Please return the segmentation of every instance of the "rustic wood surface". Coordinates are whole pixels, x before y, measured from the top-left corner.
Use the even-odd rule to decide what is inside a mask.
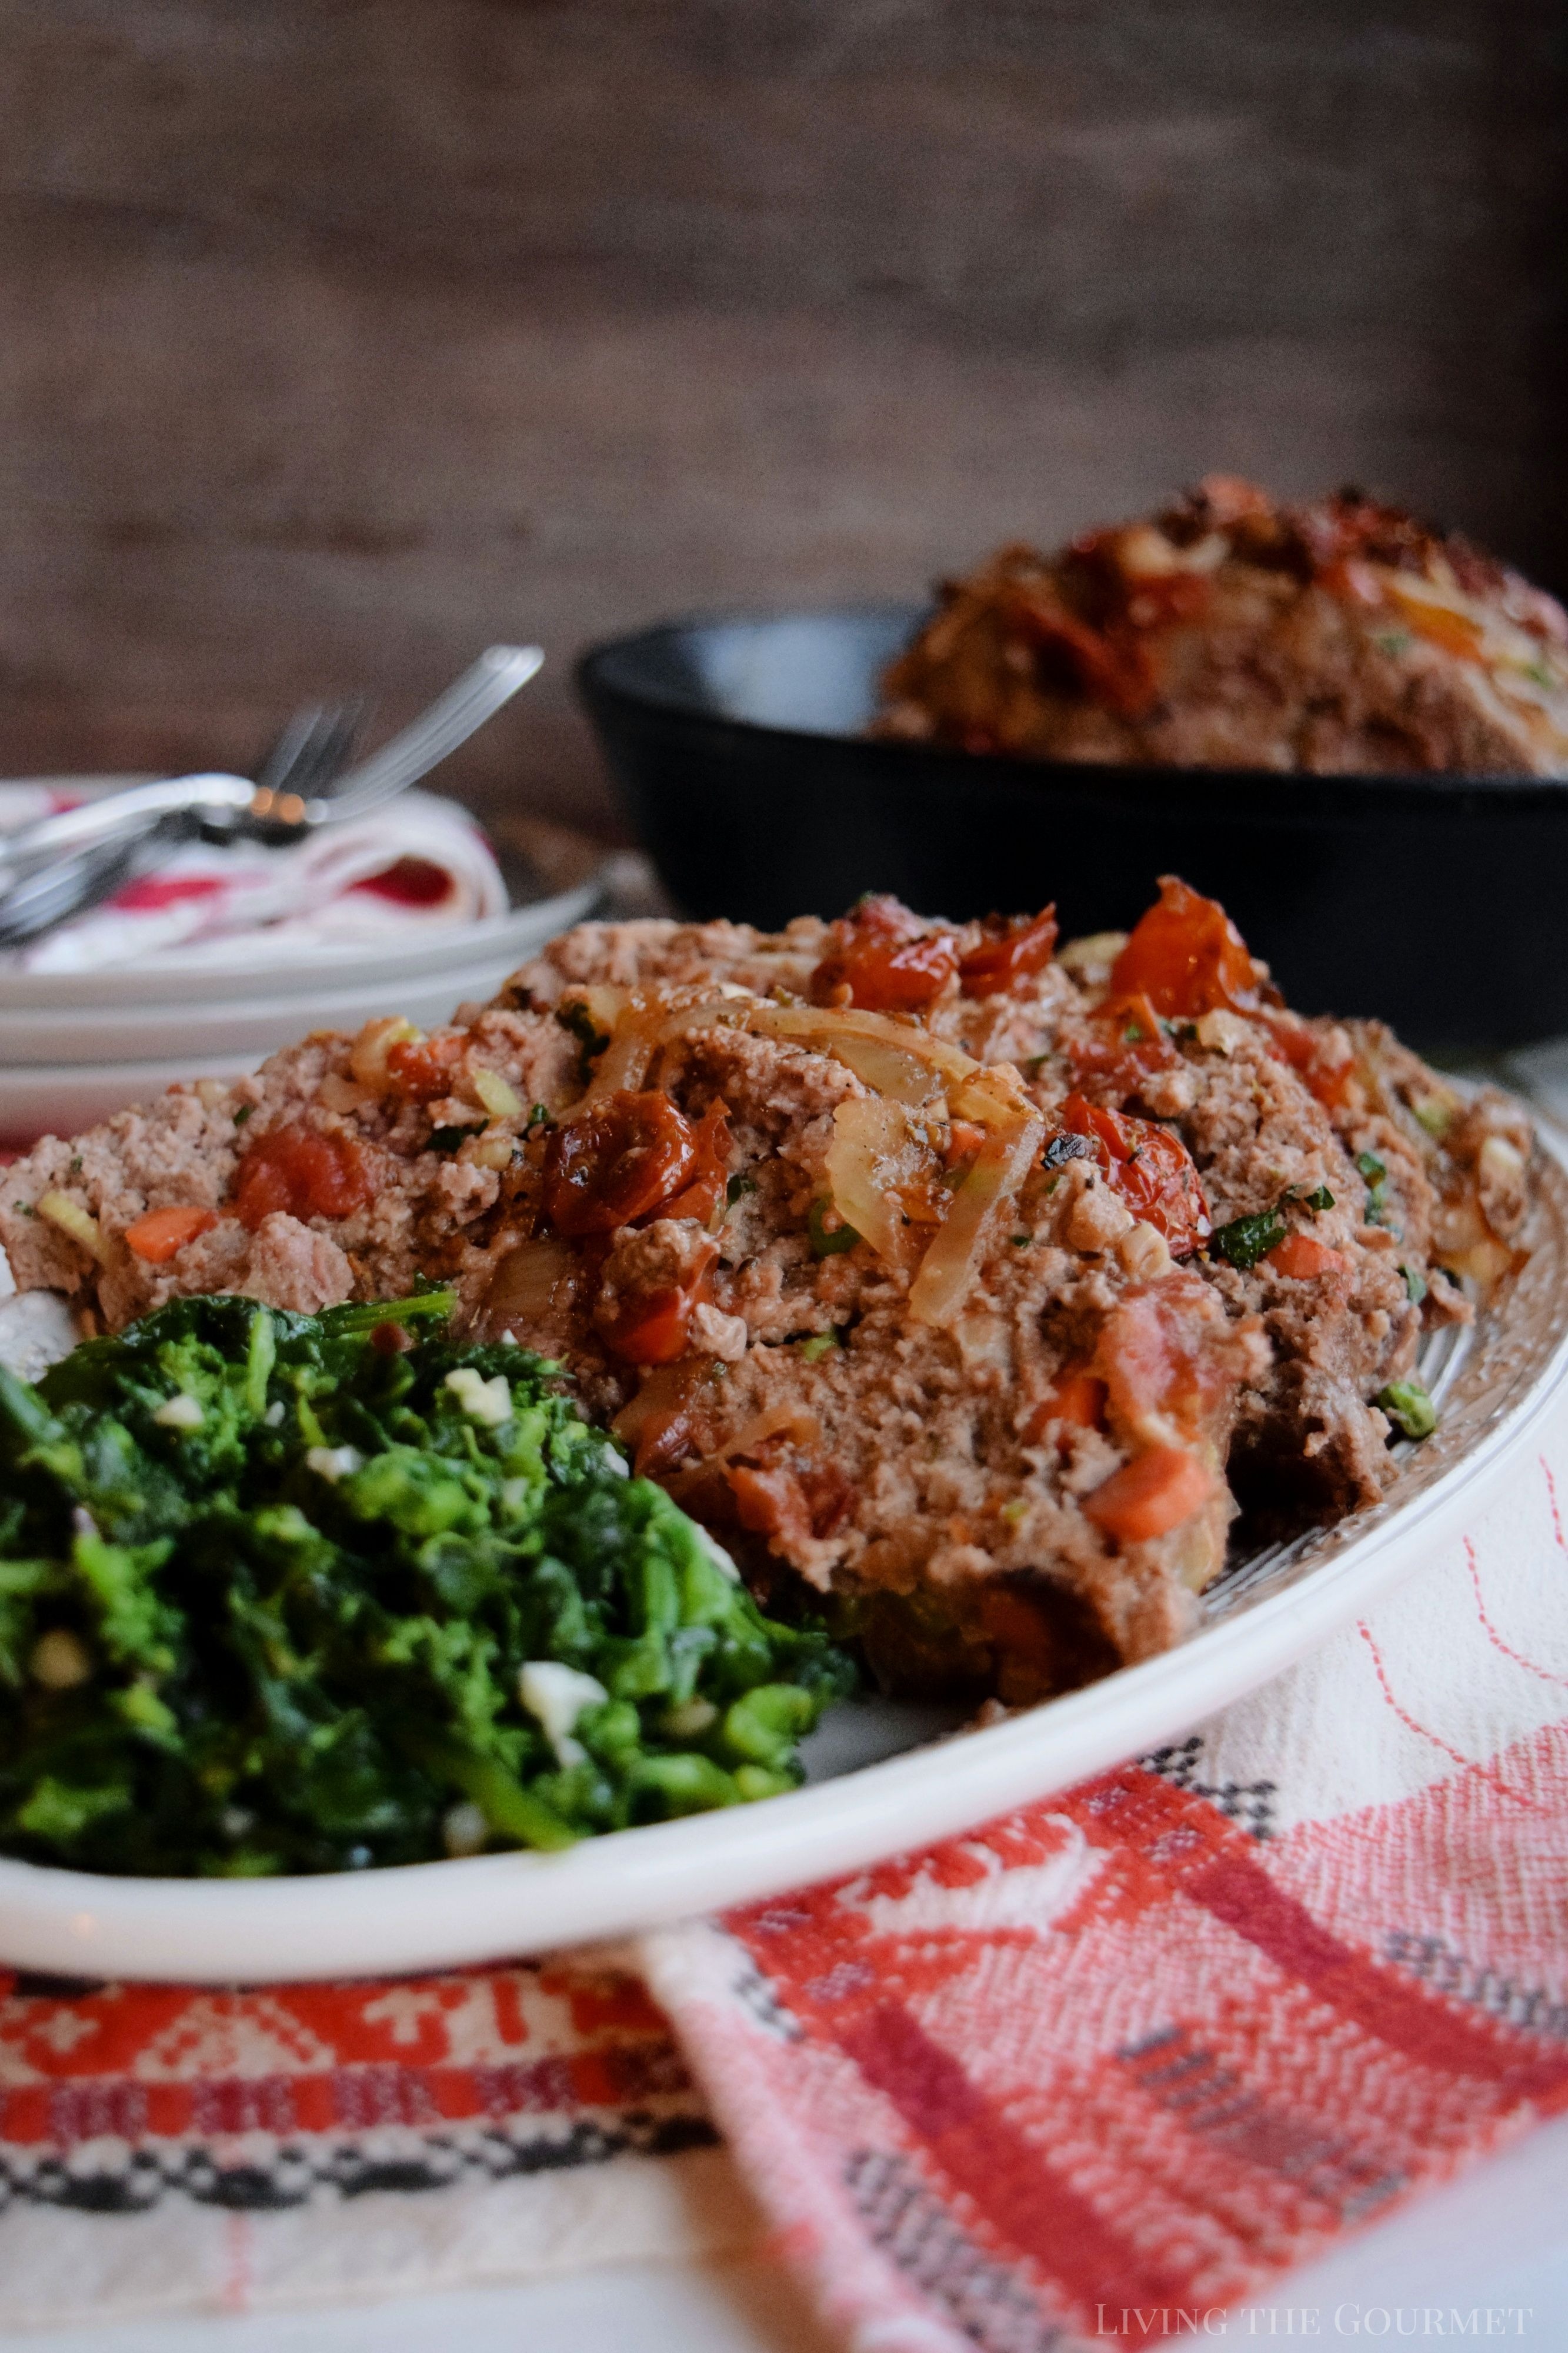
[[[301,693],[363,686],[394,721],[494,637],[542,637],[552,672],[461,764],[467,793],[610,828],[615,818],[569,690],[569,659],[586,638],[685,608],[910,591],[1004,535],[1053,533],[1138,504],[1214,465],[1301,491],[1351,476],[1460,522],[1560,584],[1568,564],[1562,440],[1563,12],[1535,0],[7,0],[0,9],[0,335],[5,518],[0,542],[0,771],[247,762]]]

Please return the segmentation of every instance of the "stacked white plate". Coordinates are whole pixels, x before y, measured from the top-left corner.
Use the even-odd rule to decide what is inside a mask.
[[[147,1101],[178,1081],[237,1076],[256,1067],[268,1054],[320,1029],[356,1029],[369,1018],[395,1012],[426,1028],[448,1018],[458,1003],[492,997],[507,976],[555,934],[590,914],[604,894],[597,877],[489,919],[391,944],[386,939],[326,947],[283,966],[236,940],[233,959],[184,971],[157,967],[0,975],[0,1145],[21,1146],[45,1132],[70,1134],[131,1103]]]

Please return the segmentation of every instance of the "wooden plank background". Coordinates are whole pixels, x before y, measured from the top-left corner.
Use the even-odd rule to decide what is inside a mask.
[[[460,783],[479,806],[522,805],[609,828],[616,820],[567,685],[570,657],[589,638],[685,608],[910,591],[1005,535],[1053,534],[1142,502],[1210,466],[1252,471],[1291,491],[1353,477],[1460,522],[1561,586],[1568,563],[1562,411],[1564,11],[1552,0],[5,0],[0,9],[1,771],[248,762],[297,696],[363,686],[396,719],[494,637],[542,637],[551,676],[464,761]]]

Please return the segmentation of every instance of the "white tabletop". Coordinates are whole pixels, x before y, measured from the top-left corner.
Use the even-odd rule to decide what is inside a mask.
[[[774,2264],[755,2257],[707,2264],[629,2264],[385,2304],[308,2312],[208,2316],[7,2334],[2,2341],[16,2353],[844,2353],[841,2345],[820,2330],[794,2281]],[[1568,2344],[1568,2120],[1562,2117],[1452,2184],[1356,2236],[1253,2306],[1212,2318],[1204,2338],[1342,2343],[1459,2338],[1531,2344],[1554,2353]]]

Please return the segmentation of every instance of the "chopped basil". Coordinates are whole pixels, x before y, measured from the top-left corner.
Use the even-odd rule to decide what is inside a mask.
[[[1391,1384],[1379,1393],[1376,1403],[1408,1440],[1418,1440],[1429,1436],[1436,1427],[1437,1417],[1435,1406],[1424,1385],[1418,1380],[1411,1378]]]
[[[1364,1152],[1357,1155],[1356,1164],[1358,1170],[1370,1186],[1378,1183],[1386,1177],[1385,1165],[1372,1153]]]
[[[543,1103],[536,1102],[531,1105],[523,1132],[524,1138],[531,1136],[536,1129],[548,1129],[555,1124],[548,1109]]]
[[[813,1335],[799,1343],[797,1352],[803,1362],[815,1363],[840,1345],[837,1329],[830,1329],[824,1333]]]
[[[476,1129],[464,1125],[448,1125],[435,1129],[428,1140],[426,1148],[438,1154],[449,1155],[456,1153],[467,1138],[477,1133]]]
[[[243,1104],[236,1110],[233,1115],[233,1124],[237,1126],[243,1125],[250,1117],[255,1107],[249,1104]]]
[[[831,1230],[824,1223],[826,1204],[819,1199],[813,1202],[808,1218],[808,1230],[814,1255],[824,1257],[838,1254],[852,1249],[861,1238],[855,1229],[844,1222]]]
[[[1321,1185],[1312,1191],[1305,1196],[1304,1206],[1316,1212],[1321,1212],[1334,1207],[1334,1198],[1326,1185]]]
[[[1428,1287],[1425,1278],[1417,1269],[1402,1265],[1398,1270],[1405,1282],[1409,1301],[1419,1303],[1426,1297]]]
[[[1032,1234],[1027,1232],[1017,1232],[1009,1237],[1013,1247],[1024,1247],[1031,1243],[1034,1238]]]
[[[1380,650],[1393,658],[1398,658],[1409,650],[1414,641],[1410,632],[1396,629],[1375,633],[1373,641]]]
[[[1248,1271],[1286,1237],[1288,1227],[1278,1207],[1239,1218],[1216,1229],[1209,1238],[1208,1250],[1241,1271]]]
[[[726,1201],[728,1206],[733,1206],[743,1197],[756,1192],[758,1188],[754,1178],[743,1173],[737,1173],[729,1178],[726,1187]]]

